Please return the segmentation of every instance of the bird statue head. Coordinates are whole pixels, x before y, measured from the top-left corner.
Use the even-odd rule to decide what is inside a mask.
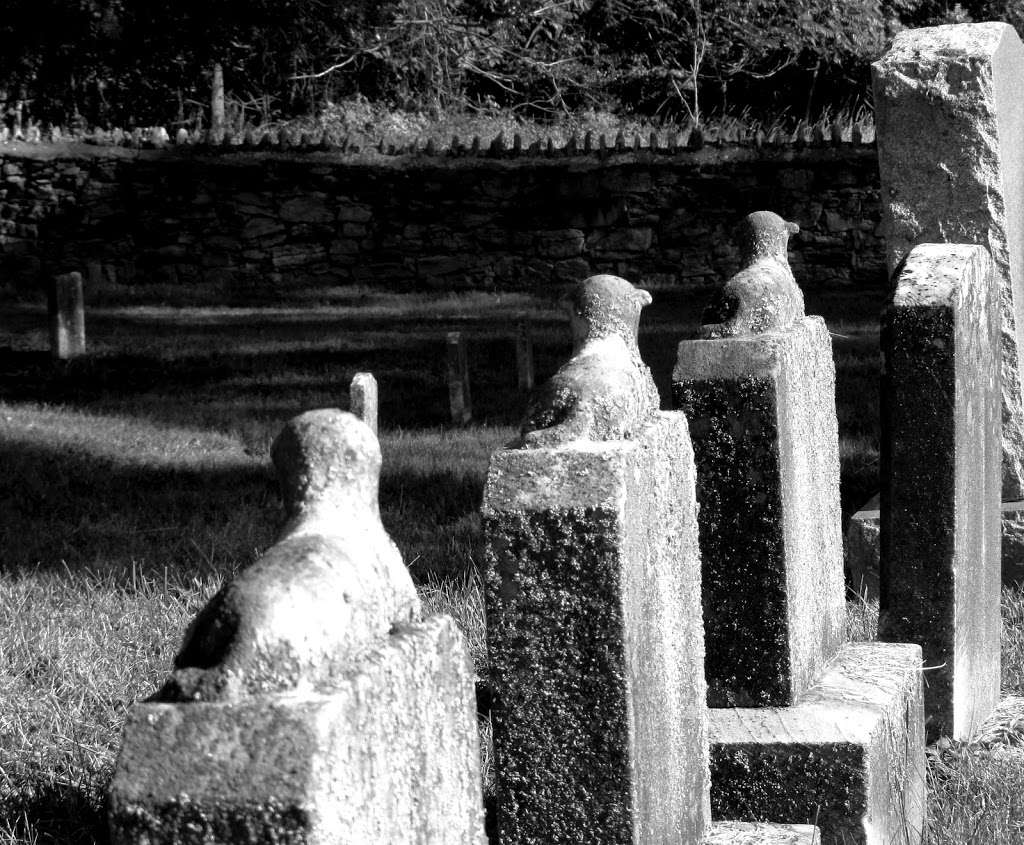
[[[787,249],[790,236],[799,233],[799,226],[795,223],[787,221],[775,213],[768,211],[758,211],[747,215],[737,226],[735,232],[735,240],[740,250],[742,266],[746,266],[762,258],[773,258],[787,263]]]
[[[616,276],[603,274],[590,277],[579,283],[567,297],[570,310],[574,347],[578,350],[585,341],[618,334],[629,344],[636,345],[641,309],[652,302],[651,294]]]

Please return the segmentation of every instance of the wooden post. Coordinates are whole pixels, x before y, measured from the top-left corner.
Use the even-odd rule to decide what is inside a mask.
[[[85,354],[86,348],[85,321],[82,276],[78,271],[54,277],[49,290],[49,308],[51,353],[55,360],[67,360]]]
[[[468,368],[468,359],[465,341],[461,332],[449,332],[446,339],[447,355],[447,375],[452,423],[456,425],[467,425],[472,417]]]
[[[350,412],[358,417],[372,430],[375,436],[378,432],[378,386],[375,378],[372,373],[360,372],[353,377],[350,387]]]
[[[222,141],[225,133],[225,99],[223,69],[220,63],[213,64],[211,100],[211,120],[210,131],[211,139],[218,143]]]
[[[534,386],[534,363],[532,337],[529,323],[523,321],[517,325],[515,344],[515,352],[517,372],[517,382],[519,390],[524,391],[532,390]]]

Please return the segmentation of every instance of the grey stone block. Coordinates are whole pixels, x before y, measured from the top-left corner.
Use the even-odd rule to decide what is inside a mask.
[[[838,446],[831,339],[821,317],[805,317],[788,330],[717,340],[698,340],[681,342],[673,378],[674,403],[689,419],[696,463],[709,700],[711,706],[783,706],[793,703],[843,640],[845,613],[839,495]]]
[[[916,644],[848,643],[794,707],[710,710],[712,809],[715,818],[814,823],[820,828],[822,845],[914,845],[921,841],[925,806],[925,776],[921,652]]]
[[[994,22],[907,30],[896,35],[890,51],[872,66],[883,220],[890,273],[917,243],[942,242],[981,244],[991,251],[1000,290],[1001,313],[1003,499],[1024,499],[1024,404],[1020,376],[1024,320],[1024,115],[1020,86],[1024,73],[1024,47],[1012,26]]]
[[[997,703],[1000,679],[1000,489],[999,312],[998,283],[993,280],[991,261],[984,247],[925,243],[914,248],[903,266],[892,301],[883,318],[881,549],[879,639],[921,643],[929,672],[925,700],[929,739],[944,735],[966,740]]]
[[[798,825],[727,821],[713,823],[710,831],[702,845],[820,845],[820,831],[813,825]]]
[[[681,414],[656,413],[635,440],[579,441],[547,448],[499,450],[491,459],[483,507],[486,548],[486,603],[492,680],[498,834],[502,843],[606,843],[699,842],[709,821],[705,692],[693,467],[686,421]]]
[[[877,494],[852,516],[845,538],[844,555],[852,589],[866,600],[877,600],[879,596],[880,521],[879,498]],[[1001,502],[1001,575],[1003,586],[1015,586],[1024,583],[1024,501]]]
[[[461,635],[449,617],[437,616],[420,623],[407,623],[354,664],[331,695],[294,693],[225,703],[138,704],[130,712],[110,794],[110,828],[112,844],[180,845],[312,843],[361,845],[374,842],[444,845],[450,843],[483,844],[482,802],[473,701],[473,673]]]

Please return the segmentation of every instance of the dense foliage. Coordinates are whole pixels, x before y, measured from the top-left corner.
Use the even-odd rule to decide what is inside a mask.
[[[538,114],[594,108],[700,119],[711,111],[810,116],[830,107],[858,105],[867,95],[868,65],[899,27],[939,22],[1000,19],[1024,26],[1024,7],[1016,0],[968,0],[954,5],[943,0],[384,0],[176,0],[168,5],[133,0],[6,0],[0,31],[0,101],[40,120],[67,122],[78,114],[86,121],[124,124],[201,122],[208,99],[212,63],[222,63],[235,120],[307,114],[329,102],[356,94],[406,108],[444,109],[500,106]]]

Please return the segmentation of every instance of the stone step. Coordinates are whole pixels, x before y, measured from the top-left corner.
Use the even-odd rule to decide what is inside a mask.
[[[821,845],[919,843],[923,827],[925,794],[924,726],[920,647],[915,644],[847,643],[795,705],[788,707],[709,709],[713,818],[752,821],[776,821],[815,824],[821,829]]]
[[[723,821],[713,823],[702,845],[820,845],[820,830],[813,825],[796,825],[750,822]]]

